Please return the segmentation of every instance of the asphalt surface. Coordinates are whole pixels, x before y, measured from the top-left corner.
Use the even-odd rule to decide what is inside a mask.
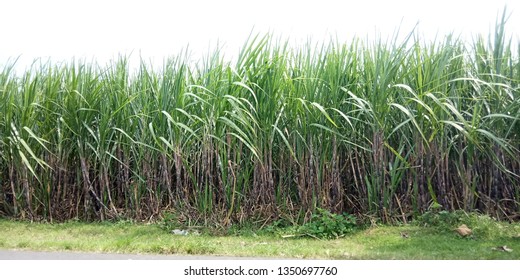
[[[257,260],[262,258],[231,257],[227,256],[209,256],[187,255],[162,255],[140,254],[120,254],[96,253],[74,252],[43,252],[29,251],[7,250],[0,250],[0,260],[253,260],[253,259]]]

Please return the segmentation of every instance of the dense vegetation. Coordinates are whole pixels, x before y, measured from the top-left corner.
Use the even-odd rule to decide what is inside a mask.
[[[322,45],[310,44],[297,48],[271,40],[269,36],[251,37],[233,62],[226,62],[218,50],[194,64],[183,54],[166,61],[159,72],[143,62],[137,71],[131,71],[125,57],[107,67],[75,61],[68,64],[36,64],[21,75],[14,73],[12,65],[7,65],[0,74],[0,215],[24,218],[102,220],[116,218],[153,219],[170,209],[186,219],[218,219],[223,225],[249,220],[286,218],[297,222],[309,217],[317,207],[335,213],[367,214],[387,221],[394,218],[406,219],[432,208],[478,210],[500,218],[515,218],[520,209],[519,96],[520,66],[517,50],[506,36],[503,17],[488,40],[478,36],[471,45],[450,36],[432,43],[424,43],[413,33],[403,40],[379,40],[369,43],[357,40],[344,44],[335,41]]]

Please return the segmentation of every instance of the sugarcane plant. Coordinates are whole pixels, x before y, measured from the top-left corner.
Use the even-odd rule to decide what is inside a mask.
[[[436,206],[444,210],[478,210],[500,218],[515,218],[520,209],[519,103],[520,55],[505,31],[506,15],[505,10],[490,38],[477,37],[471,45],[451,35],[433,42],[423,42],[415,32],[385,40],[318,43],[309,42],[297,47],[268,35],[251,35],[235,59],[227,61],[219,48],[193,63],[186,52],[165,60],[162,68],[142,61],[137,67],[130,67],[128,57],[122,56],[105,66],[78,60],[67,63],[36,62],[26,72],[16,72],[16,62],[7,62],[0,73],[0,215],[31,219],[64,220],[70,219],[103,220],[126,218],[145,220],[160,218],[166,210],[184,219],[219,223],[225,226],[250,220],[273,221],[282,217],[297,222],[310,221],[316,210],[375,217],[388,222],[398,219],[407,220]]]

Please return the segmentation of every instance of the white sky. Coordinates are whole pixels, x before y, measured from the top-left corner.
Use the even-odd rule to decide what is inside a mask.
[[[409,31],[418,23],[418,31],[427,39],[433,39],[437,33],[441,35],[451,32],[470,38],[477,34],[487,35],[494,24],[498,14],[506,3],[511,14],[507,27],[508,32],[516,41],[519,37],[520,17],[520,1],[510,0],[459,0],[390,0],[386,1],[380,0],[316,0],[312,1],[276,0],[250,1],[242,0],[191,0],[177,1],[143,0],[129,1],[103,0],[0,0],[0,68],[10,58],[20,57],[17,67],[24,67],[37,58],[51,59],[55,61],[68,61],[73,58],[94,59],[103,64],[120,54],[133,54],[131,58],[153,58],[160,62],[165,57],[176,55],[188,45],[195,60],[214,48],[218,42],[224,45],[228,54],[236,54],[251,32],[263,34],[269,32],[295,42],[303,42],[310,38],[314,41],[328,40],[332,34],[345,42],[355,35],[364,38],[380,33],[385,37],[391,35],[399,25],[402,33]]]

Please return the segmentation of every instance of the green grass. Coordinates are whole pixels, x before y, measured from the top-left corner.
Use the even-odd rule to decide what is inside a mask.
[[[520,259],[520,225],[495,222],[491,225],[485,226],[487,233],[481,236],[476,228],[474,238],[461,238],[453,232],[439,227],[428,227],[407,225],[399,226],[376,226],[361,230],[342,238],[329,240],[320,240],[309,238],[283,238],[278,234],[261,231],[243,231],[238,235],[219,236],[204,234],[197,236],[176,236],[166,232],[159,226],[155,224],[113,223],[91,223],[71,222],[60,224],[32,223],[4,220],[0,220],[0,248],[8,249],[54,251],[74,251],[152,254],[209,255],[284,258],[341,259]],[[505,245],[514,250],[511,252],[496,251],[491,248]],[[408,232],[409,238],[400,237],[402,232]]]

